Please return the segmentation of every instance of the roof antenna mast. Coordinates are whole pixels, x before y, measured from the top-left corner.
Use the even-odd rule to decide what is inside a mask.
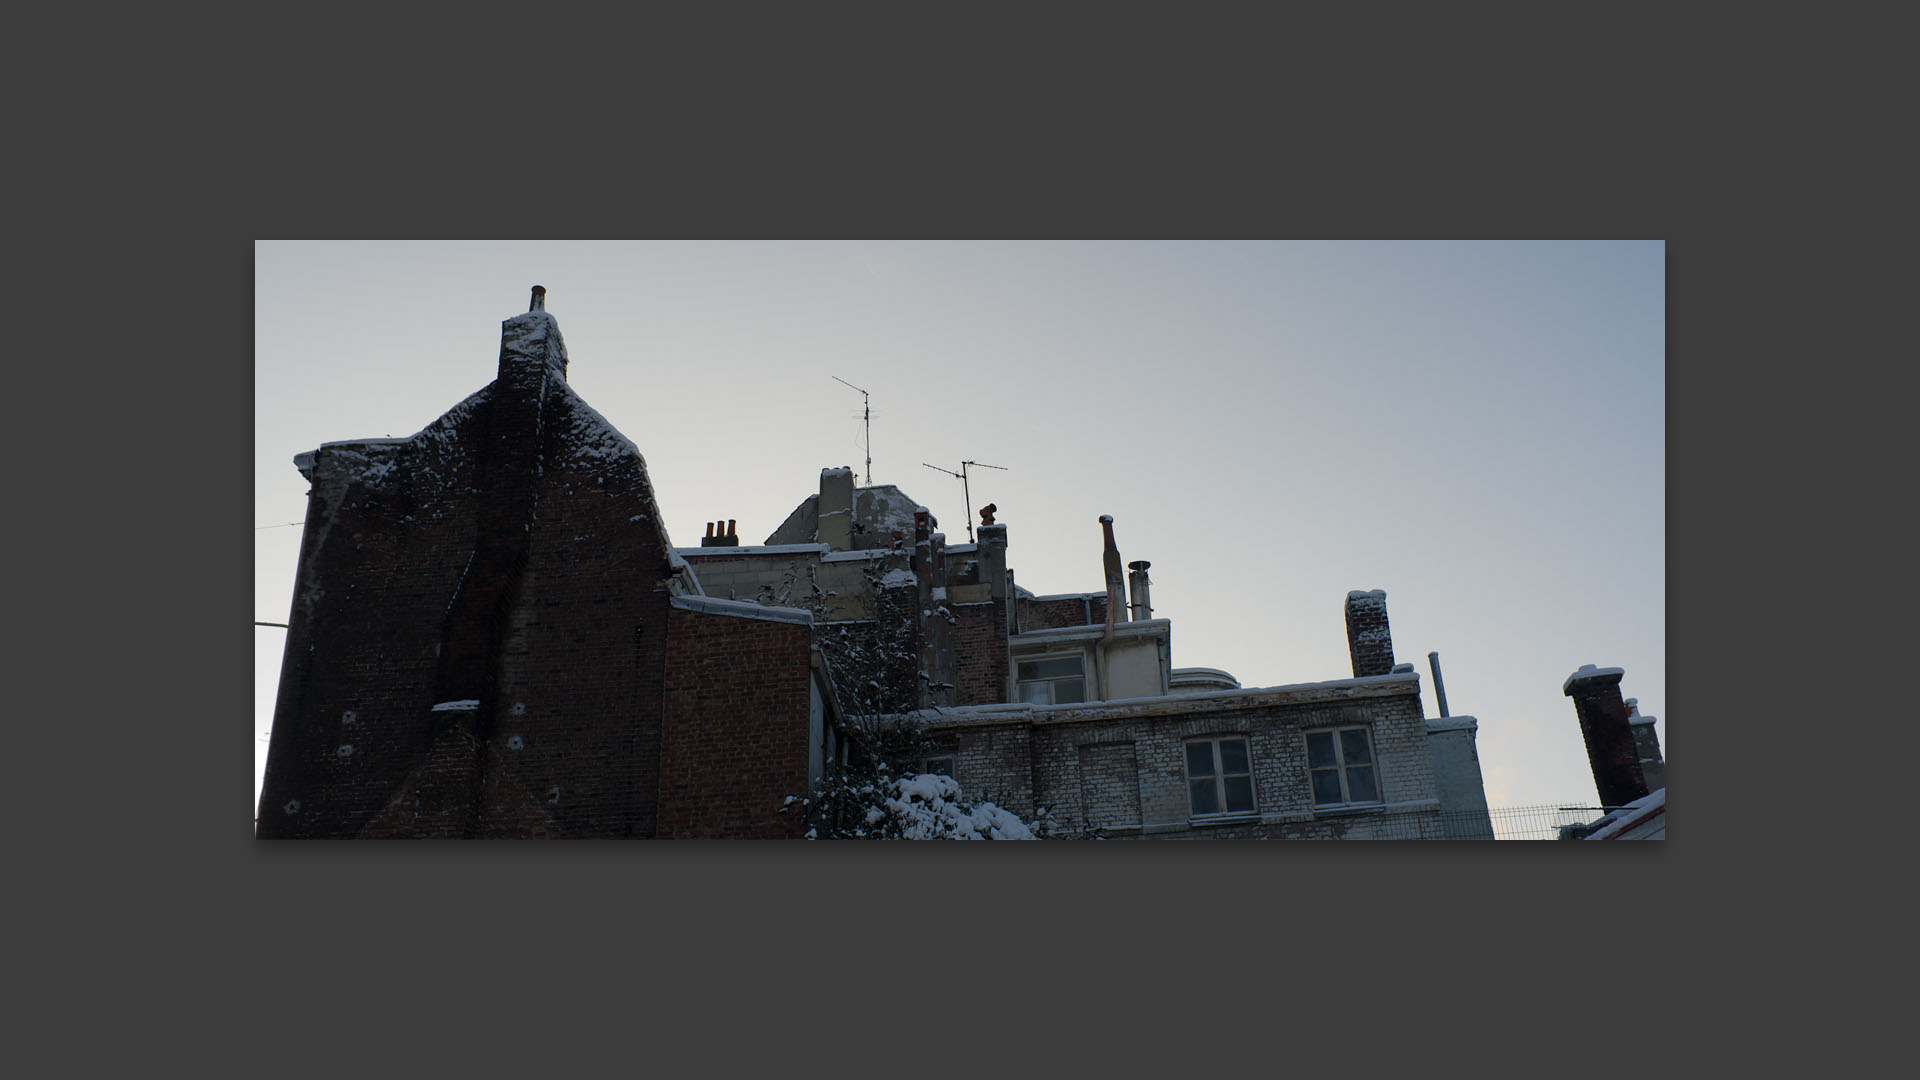
[[[967,471],[969,467],[981,467],[1009,471],[1006,467],[997,466],[970,460],[961,462],[961,471],[956,472],[922,462],[928,467],[961,479],[963,483],[963,497],[966,502],[967,523],[969,542],[975,541]]]
[[[866,391],[836,376],[830,376],[834,379],[862,393],[863,397],[863,425],[865,429],[866,453],[865,463],[866,471],[866,486],[872,486],[871,461],[870,397]]]

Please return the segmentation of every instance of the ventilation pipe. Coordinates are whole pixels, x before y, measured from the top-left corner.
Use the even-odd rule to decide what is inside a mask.
[[[1448,709],[1437,651],[1430,651],[1429,659],[1440,717],[1445,719],[1450,715]]]
[[[1130,607],[1130,620],[1135,621],[1143,621],[1151,618],[1148,570],[1151,564],[1144,559],[1128,563],[1131,602]]]

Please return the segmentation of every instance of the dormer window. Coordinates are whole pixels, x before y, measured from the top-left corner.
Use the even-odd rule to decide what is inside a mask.
[[[1087,701],[1083,655],[1075,654],[1019,661],[1015,667],[1018,701],[1042,705],[1074,703]]]

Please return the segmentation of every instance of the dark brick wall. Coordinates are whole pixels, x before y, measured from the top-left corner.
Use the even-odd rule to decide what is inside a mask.
[[[785,795],[805,796],[808,790],[809,684],[810,629],[807,625],[671,609],[668,617],[669,641],[665,672],[665,721],[661,745],[658,835],[664,838],[793,838],[805,831],[801,815],[780,813]]]
[[[259,836],[645,836],[653,834],[666,602],[666,551],[643,461],[554,377],[512,370],[503,359],[503,377],[405,445],[318,450],[261,809]],[[477,698],[478,709],[434,711],[435,703]]]

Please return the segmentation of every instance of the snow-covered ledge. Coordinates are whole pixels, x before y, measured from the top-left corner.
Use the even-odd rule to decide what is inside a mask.
[[[806,610],[784,607],[763,606],[757,603],[704,596],[679,595],[670,597],[671,606],[703,613],[790,623],[810,626],[813,622],[812,614]]]

